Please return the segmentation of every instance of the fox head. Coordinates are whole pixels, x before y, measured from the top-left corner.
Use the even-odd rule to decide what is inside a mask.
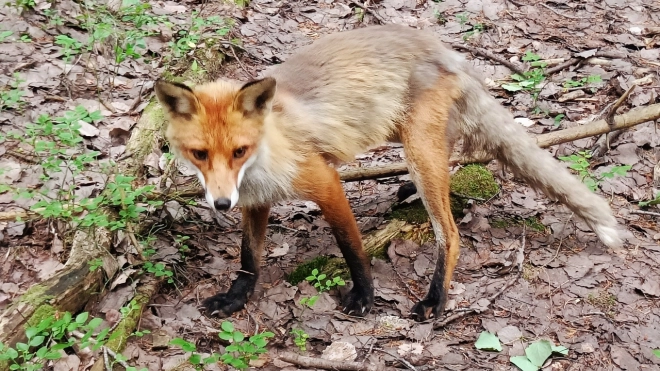
[[[194,167],[202,185],[206,191],[206,200],[215,210],[224,211],[231,209],[237,204],[239,197],[239,189],[245,172],[257,159],[264,130],[264,123],[271,111],[276,87],[275,79],[268,77],[250,82],[243,85],[227,81],[219,81],[198,86],[192,89],[182,84],[159,80],[155,84],[155,90],[158,100],[164,107],[169,123],[166,132],[166,137],[178,157]]]

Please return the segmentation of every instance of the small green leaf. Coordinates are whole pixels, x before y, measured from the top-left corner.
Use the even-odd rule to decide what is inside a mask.
[[[525,349],[525,353],[530,362],[534,365],[540,368],[551,355],[552,353],[552,345],[549,341],[545,340],[541,340],[531,344]]]
[[[226,341],[230,341],[233,339],[233,335],[232,333],[222,332],[218,334],[219,338]]]
[[[232,323],[228,321],[224,321],[221,325],[222,330],[228,332],[233,333],[234,329],[234,327]]]
[[[660,358],[660,349],[655,349],[654,351],[653,349],[653,353],[656,357]]]
[[[82,313],[81,313],[76,317],[75,322],[81,325],[85,323],[87,321],[89,314],[88,312],[84,312]]]
[[[496,335],[493,334],[483,330],[475,344],[475,348],[482,350],[501,351],[502,349],[500,342]]]
[[[510,361],[521,370],[524,371],[538,371],[539,369],[540,368],[531,363],[527,357],[525,356],[516,356],[510,358]]]
[[[244,334],[238,331],[235,331],[233,334],[233,340],[236,342],[240,342],[244,340]]]
[[[31,347],[35,347],[39,346],[44,342],[45,338],[44,336],[36,336],[31,339],[30,338],[29,344]]]
[[[506,90],[509,91],[516,92],[514,91],[519,91],[523,89],[519,84],[502,84],[501,87]]]
[[[552,348],[552,352],[555,353],[562,354],[560,355],[567,356],[568,354],[568,348],[565,347],[560,345],[558,346],[556,346],[552,345],[551,348]]]
[[[202,363],[201,356],[200,354],[192,354],[189,359],[189,362],[194,365],[197,365]]]
[[[181,347],[184,351],[189,352],[195,351],[197,349],[196,348],[195,344],[191,343],[180,338],[176,338],[171,340],[169,344],[171,345],[175,345]]]

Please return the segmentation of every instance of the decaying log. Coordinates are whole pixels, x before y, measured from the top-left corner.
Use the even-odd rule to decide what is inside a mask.
[[[627,128],[660,118],[660,103],[634,109],[626,113],[614,117],[614,125],[608,125],[607,121],[603,119],[591,122],[587,124],[536,136],[537,143],[541,148],[545,148],[555,145],[607,133],[613,131]],[[360,168],[341,171],[340,176],[341,180],[347,182],[389,177],[406,174],[408,173],[407,165],[405,162],[385,166]],[[491,156],[485,154],[468,158],[464,157],[452,157],[449,162],[453,164],[482,163],[486,163],[492,160]]]
[[[12,346],[18,341],[25,341],[24,332],[26,325],[35,324],[42,318],[50,315],[57,311],[77,312],[85,306],[90,298],[102,289],[104,276],[111,278],[116,272],[118,268],[116,260],[110,254],[112,235],[108,229],[97,227],[87,231],[80,229],[75,232],[68,260],[63,269],[47,280],[32,287],[24,294],[16,298],[12,302],[0,315],[0,343]],[[144,158],[158,142],[157,138],[162,124],[160,109],[157,105],[153,104],[147,108],[133,131],[126,149],[132,154],[118,165],[118,173],[128,175],[139,175],[143,170]],[[90,263],[97,258],[103,259],[103,270],[89,271]],[[99,210],[99,212],[111,212],[108,210]]]

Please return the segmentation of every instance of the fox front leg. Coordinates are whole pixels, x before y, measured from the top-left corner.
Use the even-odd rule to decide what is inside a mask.
[[[253,292],[259,275],[260,265],[260,260],[262,254],[270,209],[270,205],[255,207],[245,207],[242,209],[243,221],[243,235],[241,247],[241,271],[238,272],[238,277],[233,282],[227,293],[219,293],[204,300],[202,305],[210,315],[217,315],[222,317],[226,317],[239,310],[243,309],[249,298]]]
[[[356,316],[365,316],[370,310],[374,301],[374,288],[370,268],[370,262],[369,258],[363,249],[361,235],[340,181],[337,171],[329,166],[319,155],[308,158],[302,165],[300,174],[294,182],[294,188],[300,191],[303,197],[316,203],[329,225],[350,271],[353,287],[343,299],[342,308],[344,313]]]

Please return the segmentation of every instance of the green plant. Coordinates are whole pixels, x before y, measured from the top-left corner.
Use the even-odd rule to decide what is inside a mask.
[[[523,371],[538,371],[552,354],[559,354],[564,356],[568,355],[568,348],[561,346],[556,346],[547,340],[540,340],[533,343],[526,347],[525,352],[525,356],[518,356],[510,357],[510,361],[520,369]]]
[[[612,178],[616,176],[626,176],[628,170],[633,166],[627,165],[614,166],[609,171],[596,175],[589,171],[590,164],[588,160],[593,156],[587,151],[579,151],[578,153],[568,156],[562,156],[558,159],[571,163],[569,167],[577,172],[582,182],[589,187],[592,191],[596,191],[599,184],[605,179]]]
[[[9,36],[13,35],[13,31],[10,31],[6,30],[4,31],[0,31],[0,42],[4,42]]]
[[[13,76],[14,79],[8,83],[8,87],[6,87],[0,91],[0,111],[7,109],[15,109],[20,108],[21,104],[23,103],[21,99],[26,93],[18,87],[23,82],[25,82],[18,73],[14,73]]]
[[[660,192],[658,192],[654,198],[648,201],[642,201],[637,204],[641,207],[651,206],[656,205],[660,205]]]
[[[35,0],[13,0],[13,4],[17,9],[22,10],[27,10],[32,9],[36,6]]]
[[[540,93],[539,84],[545,80],[545,70],[546,64],[540,61],[540,56],[530,51],[526,51],[525,55],[521,59],[524,61],[531,62],[532,65],[536,65],[537,67],[530,70],[521,75],[517,73],[510,76],[515,82],[502,84],[502,88],[508,91],[514,92],[521,91],[527,91],[531,93],[535,102],[538,98],[538,94]]]
[[[304,330],[300,329],[293,329],[292,328],[291,333],[294,337],[294,343],[302,352],[306,351],[306,346],[309,336]]]
[[[43,10],[44,15],[48,18],[48,25],[51,26],[60,26],[64,24],[64,20],[55,9],[47,9]]]
[[[55,37],[55,44],[60,45],[63,49],[64,58],[65,62],[70,63],[75,55],[82,53],[85,46],[83,43],[66,35],[59,35]]]
[[[94,271],[103,266],[103,261],[101,258],[97,258],[92,260],[89,262],[89,267],[90,271]]]
[[[224,36],[228,34],[230,29],[230,24],[224,19],[218,16],[212,16],[205,18],[199,17],[197,13],[193,13],[190,27],[186,30],[179,30],[177,34],[178,38],[174,41],[171,41],[169,45],[175,58],[183,57],[186,54],[197,47],[206,31],[210,28],[214,28],[217,36]]]
[[[660,358],[660,349],[655,349],[654,351],[653,349],[653,353],[656,357]]]
[[[45,317],[37,325],[26,327],[25,334],[28,341],[16,343],[15,348],[0,344],[0,361],[7,361],[11,370],[22,370],[31,371],[41,369],[47,360],[55,360],[61,358],[61,351],[71,347],[75,345],[80,348],[89,348],[93,350],[97,350],[111,340],[115,335],[108,337],[110,329],[106,328],[98,332],[94,331],[102,324],[102,318],[89,318],[89,313],[85,312],[79,314],[74,318],[70,312],[56,312]]]
[[[267,338],[275,336],[272,332],[264,332],[256,334],[245,340],[245,335],[239,331],[235,331],[232,323],[228,321],[224,321],[221,325],[222,332],[219,333],[219,337],[224,340],[228,341],[232,344],[225,348],[226,352],[220,358],[224,363],[232,366],[238,369],[248,369],[249,361],[258,359],[258,354],[266,353]]]
[[[326,279],[328,275],[324,274],[319,274],[318,269],[313,269],[310,276],[306,277],[306,281],[310,282],[317,290],[320,293],[331,290],[334,286],[345,286],[345,281],[340,277],[335,277],[331,279]],[[302,306],[312,307],[318,299],[320,295],[315,295],[311,297],[302,298],[300,302]]]
[[[167,277],[167,283],[173,283],[174,281],[172,277],[174,272],[165,268],[165,264],[161,263],[157,263],[155,264],[151,262],[144,262],[144,269],[148,272],[153,274],[157,277],[161,277],[163,276]]]
[[[459,13],[461,14],[457,14],[456,17],[459,22],[459,23],[461,26],[462,27],[467,23],[469,18],[467,13]]]
[[[207,357],[202,358],[200,354],[196,353],[196,345],[183,339],[179,338],[176,338],[171,340],[169,344],[172,345],[179,346],[183,351],[191,353],[189,359],[188,357],[188,362],[192,364],[197,370],[201,370],[204,365],[215,363],[219,361],[219,355],[214,353]]]
[[[63,184],[54,198],[52,188],[45,186],[36,190],[19,189],[15,191],[17,197],[28,198],[37,198],[37,202],[30,209],[45,218],[56,218],[73,223],[76,226],[85,227],[100,226],[116,230],[125,228],[129,223],[136,222],[141,214],[148,210],[146,206],[160,206],[163,201],[154,201],[147,199],[147,195],[153,190],[154,186],[133,187],[134,177],[119,175],[106,184],[105,192],[95,198],[81,198],[75,195],[76,184]],[[96,159],[100,152],[96,151],[89,151],[82,147],[83,138],[80,134],[81,122],[90,124],[103,118],[99,111],[89,112],[81,105],[71,111],[67,111],[61,116],[53,118],[42,114],[35,123],[28,124],[24,134],[10,133],[4,139],[21,141],[32,148],[32,152],[40,161],[43,171],[41,178],[45,182],[55,176],[62,178],[69,177],[74,178],[81,175]],[[117,211],[113,215],[99,211],[102,206]]]
[[[556,127],[560,125],[561,123],[561,122],[565,116],[565,114],[558,114],[558,115],[554,117],[554,126]]]
[[[447,19],[444,13],[444,12],[439,11],[438,9],[434,9],[434,16],[438,24],[443,25],[447,23]]]
[[[231,344],[225,348],[225,353],[221,355],[212,353],[210,356],[203,358],[200,354],[196,353],[196,345],[180,338],[176,338],[170,341],[170,345],[175,345],[180,347],[186,352],[190,352],[191,354],[188,360],[197,369],[201,369],[204,365],[214,363],[220,360],[224,363],[238,369],[242,370],[248,368],[249,362],[251,360],[257,359],[259,354],[266,352],[267,339],[275,335],[271,332],[264,332],[251,336],[246,340],[245,335],[241,332],[235,330],[233,324],[227,320],[221,323],[221,331],[218,335],[220,339],[225,340]]]
[[[590,75],[586,77],[576,80],[571,79],[564,82],[563,85],[564,88],[567,88],[582,87],[588,84],[602,82],[602,79],[600,75]]]

